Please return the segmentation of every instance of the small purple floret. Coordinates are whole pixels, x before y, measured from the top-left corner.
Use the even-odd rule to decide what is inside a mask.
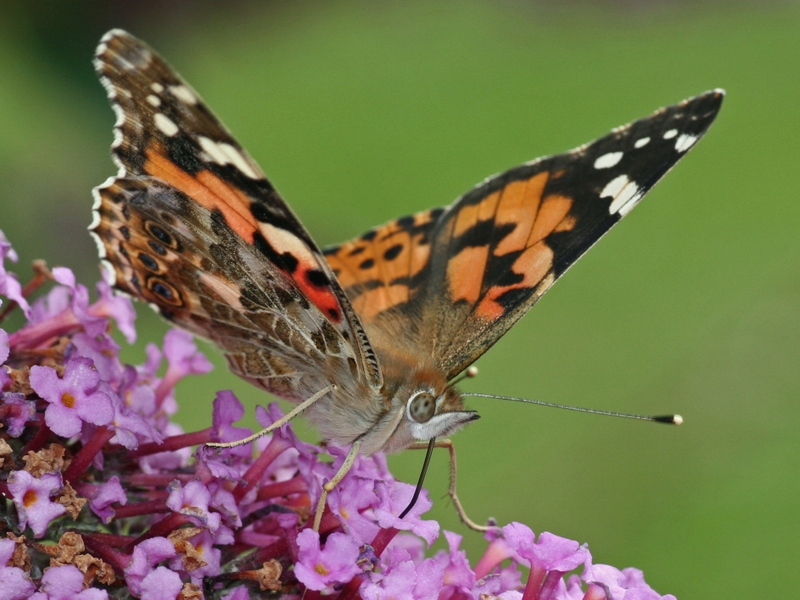
[[[223,443],[237,441],[247,437],[252,433],[251,429],[233,426],[233,423],[241,419],[244,415],[244,407],[230,390],[225,390],[217,393],[213,404],[212,419],[212,425],[218,441]],[[240,457],[249,457],[252,453],[252,443],[232,447],[228,449],[228,454]]]
[[[333,533],[328,537],[324,548],[320,548],[319,534],[311,529],[305,529],[297,535],[297,544],[299,548],[298,561],[295,567],[295,573],[297,577],[309,590],[322,590],[333,583],[345,583],[361,572],[356,562],[359,555],[359,545],[349,536],[342,533]]]
[[[2,421],[6,430],[11,437],[17,437],[21,436],[28,422],[36,419],[35,402],[26,399],[25,394],[14,392],[0,393],[1,403],[5,412]],[[1,372],[5,375],[5,370]]]
[[[125,579],[131,591],[137,595],[141,593],[141,587],[144,580],[159,562],[173,557],[177,554],[174,545],[165,537],[155,537],[143,541],[134,548],[131,562],[124,568]]]
[[[382,572],[373,574],[368,582],[361,586],[360,593],[364,600],[382,600],[386,598],[406,598],[416,600],[435,600],[442,595],[448,598],[449,591],[445,586],[444,578],[445,572],[443,565],[434,559],[413,560],[411,555],[403,548],[390,546],[385,552],[383,558]]]
[[[589,564],[585,569],[581,577],[585,581],[599,584],[608,590],[614,600],[618,598],[622,600],[676,600],[675,596],[669,594],[662,596],[645,583],[642,572],[638,569],[628,568],[621,570],[609,565],[600,564],[594,565]]]
[[[72,565],[49,567],[45,570],[39,592],[31,596],[31,600],[107,600],[109,594],[104,590],[94,588],[83,590],[83,573],[76,567]]]
[[[190,374],[203,374],[212,370],[213,366],[207,358],[198,349],[193,337],[189,333],[172,328],[164,337],[163,352],[168,364],[167,373],[164,379],[180,379]]]
[[[140,600],[175,600],[180,592],[183,586],[179,573],[161,565],[155,569],[144,578],[141,584],[141,591]]]
[[[535,540],[535,534],[525,525],[515,522],[503,527],[504,536],[509,546],[525,559],[547,571],[554,570],[565,572],[571,571],[581,565],[588,557],[588,551],[574,541],[545,532],[540,535],[538,541]]]
[[[100,381],[100,375],[94,367],[90,359],[82,357],[74,357],[66,364],[63,378],[59,378],[54,369],[44,366],[31,366],[30,382],[33,389],[44,399],[51,403],[45,412],[45,421],[54,433],[68,438],[80,433],[82,421],[96,425],[108,425],[115,416],[111,397],[106,392],[98,388]]]
[[[10,300],[16,302],[23,311],[26,318],[30,318],[31,312],[31,308],[27,301],[22,294],[22,287],[14,274],[7,272],[4,263],[6,258],[13,262],[17,262],[18,258],[16,253],[12,248],[2,231],[0,231],[0,295],[4,296]]]
[[[431,520],[421,520],[421,515],[429,510],[433,506],[425,490],[421,493],[417,502],[408,514],[402,520],[398,517],[409,504],[416,486],[393,481],[391,486],[382,481],[376,481],[375,490],[378,497],[378,504],[375,508],[375,515],[380,526],[384,528],[392,527],[397,529],[410,531],[426,540],[429,546],[438,537],[440,528],[438,522]]]
[[[50,500],[50,496],[56,494],[62,487],[61,475],[56,473],[46,473],[37,478],[26,471],[12,471],[8,478],[8,487],[17,510],[21,531],[29,525],[37,538],[42,537],[51,521],[66,512],[65,507]]]
[[[209,503],[211,499],[211,491],[200,481],[195,479],[182,486],[177,479],[171,485],[171,490],[166,503],[170,509],[190,517],[200,525],[208,528],[213,534],[220,527],[221,517],[219,513],[209,511]]]
[[[115,321],[119,330],[125,337],[127,342],[131,344],[135,342],[137,336],[134,324],[136,314],[130,298],[120,295],[114,294],[112,289],[105,281],[101,280],[96,287],[99,297],[98,301],[90,307],[91,312],[95,314],[101,314],[113,318]]]
[[[80,492],[90,500],[89,505],[92,511],[101,518],[102,521],[107,524],[114,517],[115,512],[111,505],[117,503],[123,505],[127,504],[127,497],[124,490],[121,485],[119,477],[114,475],[105,483],[98,485],[86,484],[80,488]]]

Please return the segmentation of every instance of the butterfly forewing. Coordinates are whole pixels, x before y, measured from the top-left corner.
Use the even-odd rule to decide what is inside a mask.
[[[432,224],[429,211],[388,224],[344,245],[324,251],[355,305],[364,304],[368,331],[375,341],[397,339],[397,333],[404,330],[412,337],[411,344],[428,361],[430,356],[448,379],[458,374],[498,340],[579,257],[642,199],[643,195],[699,140],[716,116],[724,94],[713,91],[658,111],[649,117],[619,128],[591,143],[564,154],[540,159],[490,178],[454,202]],[[419,259],[411,270],[407,265],[409,256],[427,257],[427,263]]]
[[[94,63],[118,116],[112,150],[121,172],[97,190],[96,219],[91,228],[99,240],[100,251],[117,288],[154,304],[163,315],[180,326],[215,340],[226,352],[234,370],[270,390],[293,399],[307,394],[307,389],[286,391],[286,374],[311,373],[315,378],[330,370],[324,361],[333,355],[343,358],[345,367],[332,370],[377,389],[383,383],[377,361],[361,325],[329,267],[309,235],[255,163],[205,105],[197,93],[149,47],[123,31],[115,30],[104,36]],[[235,316],[221,318],[226,309]]]

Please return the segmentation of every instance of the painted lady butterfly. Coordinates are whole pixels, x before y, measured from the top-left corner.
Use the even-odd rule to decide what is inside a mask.
[[[123,31],[113,30],[103,38],[94,63],[117,115],[113,155],[120,172],[97,189],[93,232],[108,276],[118,289],[153,305],[168,321],[215,342],[222,349],[233,372],[261,388],[301,405],[324,439],[351,446],[351,454],[400,451],[416,441],[446,436],[479,416],[464,407],[460,393],[449,382],[492,346],[588,248],[637,205],[643,196],[705,133],[721,106],[723,92],[717,89],[664,109],[565,154],[538,159],[489,178],[450,205],[394,220],[339,246],[321,251],[260,169],[182,78],[146,45]]]

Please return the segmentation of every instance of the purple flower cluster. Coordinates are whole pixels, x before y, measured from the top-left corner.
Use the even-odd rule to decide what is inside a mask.
[[[359,458],[346,478],[331,493],[318,532],[312,529],[309,517],[323,487],[345,459],[345,448],[323,448],[300,441],[288,424],[253,444],[220,450],[208,450],[203,443],[237,441],[251,432],[233,424],[244,415],[242,405],[229,390],[215,394],[210,428],[186,434],[170,417],[176,412],[175,384],[186,375],[206,373],[211,365],[197,350],[190,336],[174,330],[167,334],[162,349],[150,344],[144,365],[122,365],[111,329],[111,321],[129,342],[135,338],[134,313],[128,300],[113,295],[106,283],[99,284],[95,303],[67,268],[39,269],[25,289],[3,265],[15,255],[0,233],[0,292],[5,298],[0,320],[15,306],[25,315],[25,326],[12,333],[0,330],[0,489],[6,509],[0,521],[0,600],[47,599],[103,600],[113,596],[160,600],[211,598],[242,600],[267,594],[297,598],[461,600],[498,597],[507,600],[644,600],[664,598],[645,584],[640,571],[593,564],[587,546],[545,532],[538,536],[519,522],[489,532],[485,554],[471,567],[456,534],[444,532],[449,549],[426,557],[425,551],[440,534],[438,523],[421,517],[432,505],[425,492],[407,517],[398,518],[413,494],[414,486],[394,480],[381,454]],[[265,426],[282,417],[279,407],[258,408],[258,421]],[[28,296],[49,279],[53,286],[29,305]]]

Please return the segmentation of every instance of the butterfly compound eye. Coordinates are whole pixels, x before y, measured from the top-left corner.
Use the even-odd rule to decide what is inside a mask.
[[[424,423],[430,420],[435,413],[436,403],[434,396],[426,392],[420,392],[411,398],[408,405],[408,414],[416,423]]]

